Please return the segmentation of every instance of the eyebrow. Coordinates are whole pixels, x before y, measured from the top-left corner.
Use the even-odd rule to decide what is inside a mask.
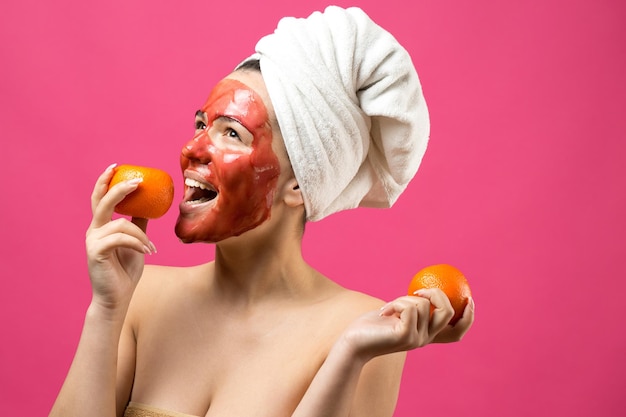
[[[228,116],[224,115],[220,115],[222,116],[218,116],[215,120],[217,121],[228,122],[234,122],[238,124],[244,128],[248,131],[249,131],[248,127],[245,125],[239,120],[235,118]]]
[[[239,120],[233,117],[228,116],[224,115],[220,115],[222,116],[218,116],[215,120],[219,120],[223,122],[234,122],[238,124],[247,130],[249,130],[246,125],[245,125]],[[197,110],[194,117],[202,119],[206,119],[206,113],[202,110]]]

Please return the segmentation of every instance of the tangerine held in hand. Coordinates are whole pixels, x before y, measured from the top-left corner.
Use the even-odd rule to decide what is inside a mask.
[[[467,280],[461,271],[451,265],[445,264],[438,264],[426,267],[421,270],[415,275],[410,283],[408,291],[408,295],[414,296],[415,291],[424,288],[439,288],[447,295],[453,308],[455,313],[449,324],[454,325],[462,316],[465,308],[471,296],[471,291]]]
[[[174,195],[174,185],[171,176],[167,173],[159,169],[132,165],[121,165],[116,168],[113,176],[109,184],[109,189],[117,183],[137,178],[142,178],[142,182],[138,185],[137,189],[125,197],[115,208],[115,212],[121,214],[139,218],[154,219],[161,217],[167,212],[172,203]]]

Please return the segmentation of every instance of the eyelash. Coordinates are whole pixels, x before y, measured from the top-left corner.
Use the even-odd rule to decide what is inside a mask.
[[[227,128],[226,131],[227,136],[236,138],[237,140],[241,141],[241,139],[238,133],[238,132],[231,128]]]
[[[242,141],[241,137],[240,136],[237,131],[232,128],[228,127],[227,129],[226,127],[226,135],[229,137],[235,138],[240,141]],[[198,130],[204,130],[208,127],[207,126],[203,121],[199,120],[198,119],[195,123],[195,129]]]

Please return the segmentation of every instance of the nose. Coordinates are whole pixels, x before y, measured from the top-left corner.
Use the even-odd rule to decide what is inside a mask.
[[[183,146],[182,152],[182,156],[190,160],[194,160],[207,165],[211,160],[212,149],[214,146],[209,136],[206,131],[203,131]]]

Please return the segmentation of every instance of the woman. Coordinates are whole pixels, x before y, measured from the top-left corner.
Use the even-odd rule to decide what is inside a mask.
[[[273,58],[261,42],[256,46],[259,53],[217,84],[203,107],[196,114],[194,137],[182,148],[181,163],[186,188],[175,233],[184,242],[216,242],[215,261],[190,268],[144,266],[144,255],[156,250],[145,234],[147,221],[140,219],[111,221],[115,205],[139,186],[135,180],[121,183],[106,191],[114,169],[110,166],[97,180],[92,197],[93,218],[86,241],[93,295],[76,355],[51,414],[55,416],[392,416],[406,351],[429,343],[460,340],[473,322],[473,302],[455,327],[446,325],[454,313],[445,295],[440,290],[424,290],[414,296],[401,297],[389,303],[340,287],[304,262],[301,252],[303,219],[316,220],[338,210],[376,200],[379,179],[386,174],[363,166],[382,161],[371,156],[379,146],[360,152],[351,140],[362,140],[364,128],[368,142],[385,133],[390,121],[380,121],[370,114],[367,93],[360,93],[356,112],[332,111],[347,116],[333,127],[341,140],[350,142],[350,154],[327,156],[347,161],[341,168],[322,166],[311,184],[310,161],[303,163],[302,158],[320,157],[298,149],[287,114],[294,114],[294,107],[309,114],[315,111],[286,103],[295,96],[283,97],[277,89],[290,88],[287,81],[278,84]],[[296,21],[296,27],[312,25],[317,31],[325,20],[333,28],[338,19],[348,19],[342,28],[372,22],[359,9],[328,8],[325,13]],[[298,131],[296,140],[316,135],[325,141],[329,121],[316,119],[310,129]],[[421,159],[422,144],[410,145],[409,160]],[[401,118],[405,130],[414,131],[412,123]],[[419,101],[422,94],[411,95],[404,84],[403,93]],[[336,152],[337,142],[320,144]],[[418,169],[413,162],[405,176]],[[306,100],[312,100],[311,90],[306,90]],[[302,116],[293,116],[306,127]],[[403,136],[397,125],[392,131]]]

